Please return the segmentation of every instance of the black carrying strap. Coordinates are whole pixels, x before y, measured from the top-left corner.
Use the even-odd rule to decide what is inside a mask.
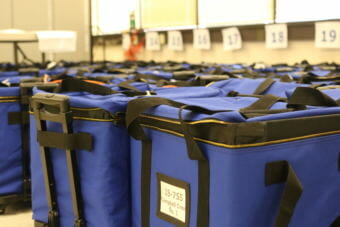
[[[269,89],[275,82],[276,81],[270,78],[268,78],[264,80],[257,88],[254,93],[256,95],[261,95]]]
[[[138,92],[142,92],[141,90],[133,86],[132,87],[132,82],[134,81],[130,81],[126,80],[128,81],[124,81],[118,84],[117,86],[121,88],[129,90]]]
[[[145,80],[149,81],[147,80],[153,80],[155,81],[162,80],[166,79],[160,76],[145,74],[137,73],[135,76],[135,80],[141,80],[141,81]]]
[[[276,103],[282,100],[280,99],[282,98],[271,95],[265,95],[259,98],[259,99],[249,106],[245,108],[241,109],[241,112],[247,111],[260,110],[268,110]]]
[[[291,219],[294,213],[294,210],[303,192],[303,187],[300,181],[291,165],[286,161],[276,161],[278,162],[267,163],[265,171],[265,185],[267,186],[280,183],[286,182],[280,203],[279,210],[275,223],[275,227],[288,227]]]
[[[196,76],[196,71],[191,70],[187,70],[185,71],[179,71],[173,72],[173,79],[180,80],[187,80]]]
[[[55,89],[54,93],[71,92],[87,92],[92,94],[105,96],[106,95],[119,94],[123,94],[130,97],[135,96],[152,95],[156,94],[154,92],[146,91],[146,92],[138,90],[137,88],[133,88],[132,90],[121,91],[117,91],[113,90],[110,88],[105,86],[87,82],[79,79],[71,78],[67,78],[61,82],[60,86]]]
[[[209,210],[210,192],[210,168],[208,160],[196,141],[194,139],[189,129],[189,125],[185,123],[182,117],[182,110],[187,109],[194,111],[202,109],[196,106],[181,106],[179,113],[179,120],[180,120],[186,144],[189,157],[192,160],[198,160],[198,190],[197,221],[197,227],[209,227],[210,208]]]
[[[15,124],[28,124],[28,116],[27,112],[9,112],[8,115],[8,124],[12,125]]]
[[[142,202],[141,206],[142,216],[142,227],[150,227],[150,186],[151,178],[152,142],[146,135],[143,130],[138,121],[138,116],[142,113],[151,108],[161,105],[165,105],[180,108],[179,114],[183,131],[185,137],[189,159],[198,160],[198,186],[199,190],[198,195],[197,222],[197,227],[209,227],[209,191],[210,173],[209,164],[205,156],[192,136],[187,125],[182,118],[182,109],[188,109],[212,114],[221,111],[213,111],[195,106],[186,106],[185,104],[162,98],[152,97],[153,98],[148,98],[132,100],[128,105],[126,119],[126,125],[131,135],[136,139],[142,140],[142,179],[141,198]]]
[[[66,150],[86,150],[91,151],[93,147],[93,139],[91,135],[92,134],[84,133],[79,133],[69,134],[56,132],[44,131],[38,131],[37,134],[37,139],[40,145],[41,146],[45,147],[61,149]]]
[[[306,87],[299,87],[295,89],[295,90],[291,97],[290,97],[288,101],[288,105],[299,105],[320,106],[327,106],[329,107],[334,106],[338,106],[340,101],[336,101],[316,88]]]
[[[332,223],[330,227],[340,227],[340,216],[338,217],[337,218],[333,223]]]
[[[143,130],[138,121],[138,116],[151,108],[156,107],[162,105],[167,105],[173,107],[180,108],[186,106],[192,110],[207,114],[212,114],[220,112],[225,112],[229,110],[217,110],[213,111],[202,107],[194,106],[187,106],[186,104],[178,102],[168,99],[157,97],[149,97],[151,98],[134,99],[129,102],[127,107],[126,122],[126,126],[130,134],[136,139],[141,140],[146,138]]]
[[[49,227],[47,223],[42,222],[38,221],[34,221],[34,227]]]
[[[62,81],[60,85],[55,91],[56,93],[69,92],[87,92],[92,94],[101,95],[108,95],[120,93],[107,87],[100,85],[92,83],[87,82],[82,80],[72,78],[68,78],[63,80]]]

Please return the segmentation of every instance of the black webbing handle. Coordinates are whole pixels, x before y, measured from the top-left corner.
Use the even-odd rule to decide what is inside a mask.
[[[131,100],[128,104],[127,108],[126,117],[126,126],[129,132],[134,138],[139,140],[143,138],[144,132],[142,128],[138,122],[138,116],[151,108],[156,107],[162,105],[167,105],[173,107],[180,108],[186,106],[192,110],[195,111],[208,114],[212,114],[220,112],[225,112],[229,110],[220,110],[212,111],[208,109],[202,107],[194,106],[190,106],[190,107],[183,103],[177,102],[169,99],[157,97],[151,97],[149,98],[144,98]]]
[[[257,88],[254,93],[256,95],[261,95],[269,89],[275,82],[276,81],[270,78],[268,78],[264,80]]]
[[[282,100],[280,99],[282,98],[271,95],[263,95],[265,96],[261,96],[259,99],[249,106],[240,110],[241,112],[244,111],[262,110],[268,110],[276,103]]]
[[[276,162],[269,163],[266,165],[265,176],[266,176],[265,181],[265,185],[267,186],[280,183],[286,182],[280,203],[278,215],[276,216],[275,227],[288,227],[291,219],[294,213],[294,210],[303,192],[303,187],[299,179],[291,165],[286,161],[278,161]]]
[[[333,99],[319,90],[315,88],[307,87],[297,87],[294,92],[288,101],[288,105],[299,105],[320,106],[326,106],[330,107],[334,106],[338,106],[338,102]]]
[[[58,93],[67,92],[87,92],[92,94],[101,95],[109,95],[119,93],[119,92],[113,90],[107,87],[100,85],[92,83],[87,82],[79,79],[72,78],[69,78],[62,80],[60,86],[54,91]]]
[[[210,169],[209,162],[202,150],[194,139],[190,132],[188,123],[186,124],[182,116],[182,112],[184,109],[188,109],[192,111],[199,111],[203,109],[201,107],[193,106],[189,106],[185,105],[180,108],[179,113],[179,120],[180,120],[184,136],[186,143],[188,155],[191,160],[198,160],[198,194],[197,217],[197,227],[209,227],[210,209],[209,210],[210,192]],[[205,112],[208,110],[204,109]],[[209,111],[210,113],[214,113]]]
[[[131,81],[125,80],[127,81],[124,81],[118,84],[117,86],[121,88],[129,90],[138,92],[142,92],[141,90],[133,86],[132,83],[135,81]]]
[[[121,91],[116,91],[111,89],[111,88],[101,85],[96,84],[73,78],[69,78],[62,81],[60,85],[60,86],[55,89],[54,93],[71,92],[87,92],[92,94],[106,96],[106,95],[119,94],[123,94],[130,97],[135,96],[154,95],[155,93],[154,92],[146,91],[141,91],[138,89],[131,86],[129,90]],[[125,88],[128,89],[127,85]]]
[[[93,139],[91,134],[87,133],[76,133],[68,134],[56,132],[42,131],[38,131],[37,134],[38,143],[42,146],[45,147],[61,149],[66,150],[84,150],[91,151],[93,148]]]
[[[126,125],[130,134],[136,139],[142,140],[142,186],[141,190],[142,198],[142,227],[149,227],[150,209],[150,189],[152,150],[152,145],[151,141],[147,136],[138,121],[138,116],[142,113],[151,108],[161,105],[166,105],[178,108],[180,108],[179,114],[186,142],[188,155],[191,160],[198,160],[198,175],[199,181],[197,217],[197,227],[209,227],[209,192],[210,172],[209,163],[205,156],[192,136],[187,125],[182,118],[182,109],[188,109],[195,111],[202,112],[207,114],[211,114],[222,111],[213,111],[197,106],[188,106],[184,104],[167,99],[155,97],[151,97],[152,98],[137,99],[130,101],[128,105],[126,117]]]

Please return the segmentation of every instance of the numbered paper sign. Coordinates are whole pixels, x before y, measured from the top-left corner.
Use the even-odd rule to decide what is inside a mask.
[[[287,24],[275,24],[271,25],[267,25],[265,26],[266,36],[266,47],[272,49],[277,49],[288,48],[288,31]]]
[[[183,37],[181,32],[179,31],[169,31],[168,34],[168,48],[171,50],[179,51],[183,51],[184,50],[183,41]]]
[[[224,51],[225,50],[237,50],[242,48],[242,38],[239,29],[235,27],[231,27],[233,28],[227,28],[222,30]]]
[[[157,51],[161,50],[160,39],[158,32],[147,32],[146,35],[146,49],[152,51]]]
[[[207,50],[211,50],[210,33],[208,29],[196,29],[198,30],[194,30],[194,48],[196,49]]]
[[[124,33],[122,36],[122,46],[124,50],[128,50],[129,49],[131,45],[131,41],[130,34],[128,33]]]
[[[315,44],[317,48],[340,48],[340,22],[317,22],[315,25]]]

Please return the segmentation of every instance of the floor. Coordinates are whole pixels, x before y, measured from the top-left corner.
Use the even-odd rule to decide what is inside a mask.
[[[0,226],[3,227],[33,227],[34,225],[32,218],[32,213],[30,207],[29,209],[29,204],[16,204],[10,206],[6,208],[6,210],[5,214],[1,214],[0,217]]]

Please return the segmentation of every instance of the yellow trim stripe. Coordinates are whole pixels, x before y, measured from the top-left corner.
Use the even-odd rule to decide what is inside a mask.
[[[0,97],[0,100],[5,99],[19,99],[19,97],[17,96],[2,96],[4,97]]]
[[[209,87],[215,83],[216,82],[210,82],[210,83],[205,86],[208,87]]]
[[[201,120],[193,122],[188,123],[192,125],[207,123],[213,123],[226,125],[230,124],[234,124],[233,123],[221,121],[222,120],[207,119],[205,120]]]
[[[73,117],[73,119],[80,120],[94,121],[99,122],[112,122],[115,120],[111,119],[96,119],[92,118],[78,117]]]
[[[104,119],[97,119],[93,118],[77,117],[73,117],[73,119],[80,120],[94,121],[101,122],[112,122],[115,120],[113,119],[106,119],[108,120]],[[31,111],[29,111],[29,114],[33,115],[34,113]]]
[[[179,125],[180,123],[179,121],[167,119],[153,116],[142,114],[141,117],[143,117],[156,120],[170,123],[177,124]]]
[[[20,100],[18,99],[14,99],[12,100],[0,100],[0,103],[6,103],[17,102]]]
[[[188,122],[188,124],[194,125],[204,123],[211,123],[222,124],[226,125],[229,124],[233,124],[229,122],[225,122],[220,120],[209,119],[205,119],[207,120],[201,120],[192,122]],[[159,117],[152,116],[143,114],[143,115],[140,116],[143,117],[160,121],[171,123],[178,124],[179,126],[180,122],[178,120],[174,120],[166,119]]]
[[[270,145],[281,143],[289,142],[316,137],[331,135],[336,134],[340,134],[340,130],[336,130],[338,131],[335,131],[320,133],[297,137],[288,139],[284,139],[272,141],[257,143],[252,144],[236,145],[229,145],[221,143],[211,141],[199,138],[194,137],[194,140],[198,141],[217,146],[221,147],[230,148],[243,148],[254,147]],[[184,137],[185,136],[181,133],[175,132],[170,130],[158,128],[153,126],[147,125],[142,124],[141,126],[152,129],[168,133],[173,134],[180,137]]]
[[[72,110],[86,111],[90,111],[101,110],[100,108],[81,108],[71,107]]]

